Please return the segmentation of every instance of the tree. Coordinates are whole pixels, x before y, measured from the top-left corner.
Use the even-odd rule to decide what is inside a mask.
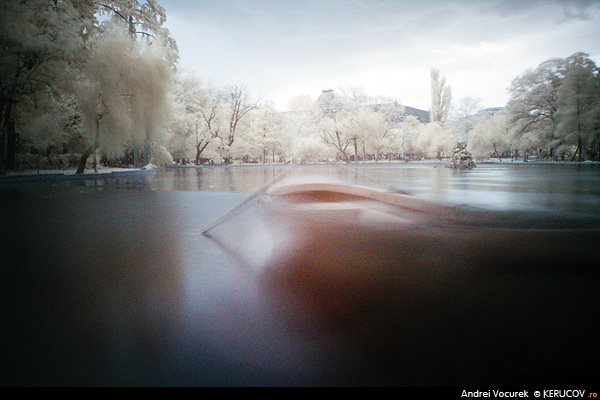
[[[320,124],[323,117],[323,112],[308,95],[295,96],[291,101],[289,106],[290,111],[282,115],[282,129],[281,133],[284,141],[290,143],[289,147],[292,158],[300,161],[301,163],[314,162],[326,156],[329,150],[321,138],[320,129]]]
[[[228,121],[228,129],[225,137],[223,137],[225,144],[230,147],[234,142],[236,134],[240,125],[245,119],[249,112],[258,108],[261,103],[257,100],[251,100],[246,86],[232,85],[225,88],[224,98],[226,113]]]
[[[424,124],[419,121],[417,117],[413,116],[407,116],[402,122],[399,128],[393,131],[396,133],[396,141],[392,144],[394,149],[399,152],[403,159],[408,160],[408,155],[415,155],[418,151],[416,144],[417,139]]]
[[[467,132],[472,128],[473,120],[474,120],[473,116],[483,108],[481,104],[481,99],[471,96],[463,96],[452,108],[451,117],[450,119],[456,124],[458,133],[457,142],[465,142],[467,137]]]
[[[6,169],[13,169],[16,149],[17,131],[13,112],[20,102],[28,101],[37,94],[46,91],[59,90],[60,86],[68,86],[67,77],[73,66],[82,57],[82,35],[84,31],[84,24],[76,7],[69,1],[29,0],[25,1],[0,2],[0,174]]]
[[[244,139],[252,144],[260,153],[260,157],[265,164],[269,156],[273,157],[271,162],[276,163],[276,155],[282,155],[284,148],[284,142],[281,133],[282,129],[278,114],[273,105],[267,103],[252,113],[249,132]]]
[[[570,144],[577,147],[572,156],[572,161],[578,154],[578,160],[582,162],[584,146],[589,146],[594,138],[593,131],[594,131],[593,122],[596,118],[597,108],[595,107],[600,101],[600,95],[598,73],[598,69],[593,62],[581,54],[577,54],[566,59],[569,68],[558,89],[556,113],[558,121],[556,135],[561,143]]]
[[[80,93],[85,125],[92,134],[89,135],[89,146],[82,156],[77,173],[84,173],[87,158],[100,147],[107,153],[114,156],[122,153],[126,145],[133,144],[134,148],[144,144],[144,163],[149,164],[151,147],[168,115],[167,96],[171,70],[169,64],[164,57],[163,49],[157,42],[144,46],[118,29],[109,29],[95,46],[85,70],[86,84],[81,86]]]
[[[440,77],[440,71],[434,67],[431,71],[431,97],[430,122],[444,123],[447,121],[452,99],[451,90],[450,86],[446,86],[446,77]]]
[[[363,145],[365,138],[365,132],[363,124],[365,119],[366,107],[369,107],[369,98],[361,87],[349,87],[340,89],[339,94],[332,91],[325,91],[319,100],[319,106],[323,112],[320,127],[320,131],[321,137],[324,143],[336,149],[344,161],[349,162],[350,160],[349,147],[352,145],[354,149],[354,155],[358,160],[358,149],[359,145]]]
[[[59,153],[64,147],[68,143],[80,134],[80,116],[77,110],[77,102],[71,94],[52,90],[54,91],[41,91],[32,96],[28,96],[19,101],[13,113],[15,124],[19,126],[19,152],[23,152],[38,155],[36,164],[40,164],[42,154],[49,157],[51,153]],[[62,166],[68,166],[67,162]]]
[[[133,0],[94,0],[93,2],[96,7],[96,12],[101,15],[110,17],[110,20],[125,26],[127,31],[132,38],[136,39],[138,35],[150,40],[158,40],[162,42],[166,50],[165,57],[172,65],[176,64],[178,57],[178,51],[176,42],[170,35],[168,29],[164,27],[167,17],[165,9],[155,0],[147,0],[143,1]]]
[[[432,122],[419,125],[419,130],[416,144],[418,149],[423,152],[423,154],[430,158],[436,158],[441,159],[451,152],[456,142],[455,139],[455,132],[448,127],[438,122]]]
[[[509,90],[511,96],[507,105],[509,124],[514,127],[515,138],[523,151],[531,149],[541,152],[543,148],[549,147],[548,155],[553,156],[557,149],[567,145],[576,147],[576,153],[582,154],[584,142],[588,131],[594,131],[593,126],[586,126],[585,121],[594,121],[595,97],[593,93],[597,91],[597,80],[591,79],[599,74],[596,66],[586,53],[578,52],[564,59],[554,58],[542,62],[536,69],[527,71],[521,76],[514,79]]]
[[[354,138],[348,131],[349,120],[353,114],[349,110],[339,107],[332,110],[326,113],[322,121],[320,130],[322,139],[324,143],[333,147],[339,152],[344,161],[349,162],[350,160],[348,152],[348,148],[352,142]]]
[[[201,155],[212,146],[216,147],[219,157],[226,162],[230,162],[235,141],[237,136],[243,128],[248,128],[250,112],[260,107],[260,100],[251,100],[248,92],[245,86],[232,85],[228,86],[220,86],[212,84],[202,94],[198,93],[201,102],[196,105],[198,117],[195,127],[196,162],[200,163]]]
[[[196,152],[195,161],[197,166],[200,163],[201,157],[204,151],[213,143],[222,136],[222,132],[226,129],[225,126],[226,121],[224,111],[223,100],[225,96],[222,88],[215,85],[210,85],[205,95],[201,97],[201,101],[199,105],[199,117],[198,122],[195,126],[195,144]],[[220,156],[222,156],[222,151],[220,151]]]
[[[172,115],[171,121],[167,128],[168,136],[167,142],[168,142],[167,148],[176,159],[183,160],[194,157],[195,151],[195,146],[194,139],[199,130],[200,118],[200,105],[206,93],[199,80],[194,75],[183,75],[180,71],[174,75],[170,93],[169,92]]]
[[[378,99],[373,106],[367,107],[362,109],[361,123],[363,132],[365,148],[365,154],[368,152],[373,154],[376,162],[379,160],[381,153],[390,152],[395,146],[395,142],[397,138],[394,134],[400,126],[405,107],[401,105],[396,101],[392,99]]]
[[[495,155],[501,161],[502,154],[510,151],[510,138],[507,123],[507,118],[505,113],[500,113],[490,114],[484,113],[473,118],[471,129],[467,133],[468,144],[475,157],[483,157]]]
[[[39,114],[44,108],[27,106],[48,98],[50,92],[55,99],[64,98],[75,92],[83,93],[90,84],[90,79],[82,73],[94,50],[95,45],[109,23],[119,21],[133,40],[141,35],[150,41],[163,43],[166,50],[164,57],[174,65],[177,55],[176,44],[163,26],[166,16],[164,9],[154,0],[142,2],[135,0],[94,1],[76,0],[30,0],[28,1],[0,2],[0,171],[14,167],[14,156],[19,128],[14,117],[15,108],[20,107],[21,122],[28,120],[24,112],[29,111],[36,113],[34,119],[43,118]],[[80,110],[76,107],[72,107],[71,121],[77,121]],[[95,18],[97,14],[111,17],[102,24]],[[95,136],[93,122],[89,136]],[[151,143],[144,143],[147,152]]]
[[[110,21],[115,25],[123,26],[131,38],[137,40],[138,35],[144,38],[146,43],[148,44],[154,41],[160,43],[164,53],[163,58],[168,61],[171,67],[174,67],[178,59],[177,46],[175,40],[171,38],[168,30],[163,26],[166,20],[166,13],[164,8],[155,0],[137,1],[139,0],[95,0],[94,2],[100,15],[106,15],[110,17]],[[141,167],[143,163],[149,163],[151,144],[147,138],[141,141],[137,140],[133,140],[134,164],[135,167]]]
[[[510,97],[507,106],[509,122],[514,128],[516,138],[521,144],[521,150],[526,151],[530,148],[541,148],[555,140],[555,131],[558,122],[556,116],[556,101],[561,80],[564,76],[565,64],[563,59],[555,58],[542,62],[536,69],[527,71],[521,76],[517,77],[513,80],[509,89]]]

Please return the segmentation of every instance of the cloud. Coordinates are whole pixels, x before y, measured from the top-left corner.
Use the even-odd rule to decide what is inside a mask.
[[[293,1],[265,0],[206,0],[202,1],[162,0],[168,16],[167,25],[179,44],[181,63],[196,69],[203,77],[226,83],[244,83],[256,94],[271,98],[284,108],[288,98],[302,94],[319,95],[322,89],[348,84],[362,86],[372,94],[395,96],[410,105],[426,109],[429,105],[429,69],[436,66],[447,78],[457,100],[462,94],[480,97],[487,106],[503,105],[507,99],[506,89],[516,75],[550,57],[565,57],[577,51],[589,52],[592,57],[600,55],[600,27],[598,23],[599,7],[596,1],[523,0],[511,1],[480,0],[476,2],[455,0],[424,1],[358,0],[315,0]],[[307,91],[294,92],[303,88]]]

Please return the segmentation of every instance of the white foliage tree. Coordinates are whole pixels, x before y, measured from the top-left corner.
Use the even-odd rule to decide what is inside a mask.
[[[139,36],[150,41],[156,40],[161,42],[165,49],[165,57],[172,65],[176,64],[178,57],[178,51],[176,42],[170,35],[170,31],[163,25],[166,21],[167,17],[165,9],[155,0],[147,0],[143,1],[135,0],[92,0],[98,15],[107,16],[111,22],[125,26],[128,33],[131,37],[135,39]]]
[[[446,78],[441,76],[439,69],[432,68],[430,73],[431,77],[431,98],[430,121],[443,124],[447,121],[451,105],[452,97],[450,86],[446,86]]]
[[[361,87],[349,87],[343,88],[338,93],[326,92],[327,97],[322,98],[320,106],[323,111],[323,115],[320,125],[320,132],[323,142],[337,150],[343,161],[350,162],[351,148],[356,158],[358,158],[358,148],[365,145],[365,114],[370,112],[365,108],[369,106],[370,99]]]
[[[385,152],[391,153],[398,148],[398,141],[402,139],[398,136],[402,121],[405,108],[396,101],[392,99],[377,99],[375,105],[364,109],[363,118],[365,151],[374,155],[375,161],[380,160],[380,154]]]
[[[89,76],[83,77],[82,70],[89,71],[88,61],[91,57],[99,37],[117,21],[133,41],[144,36],[146,45],[151,42],[160,43],[164,58],[173,66],[177,58],[177,45],[164,27],[166,16],[165,10],[154,0],[139,1],[135,0],[20,0],[0,2],[0,124],[0,172],[8,161],[8,168],[12,167],[18,128],[13,113],[16,107],[23,107],[18,112],[22,121],[26,120],[25,113],[32,110],[31,119],[40,120],[43,107],[31,108],[28,104],[49,100],[44,91],[61,92],[54,96],[55,100],[68,97],[71,92],[83,93],[96,84]],[[90,97],[83,101],[80,108],[72,107],[71,121],[76,120],[79,112],[84,109],[95,108],[94,115],[106,114],[102,111],[103,104],[95,93],[95,105],[89,106]],[[135,99],[130,105],[132,113],[139,113],[134,122],[152,119],[142,107],[136,107]],[[154,79],[145,64],[136,72],[143,81]],[[31,124],[19,130],[32,138]],[[146,125],[143,129],[147,138],[153,136]],[[97,15],[108,17],[104,22],[98,22]],[[88,136],[96,136],[92,122],[92,131]],[[144,58],[148,63],[152,57],[148,56]],[[63,134],[63,141],[71,139]],[[39,136],[40,147],[44,139]],[[145,140],[146,151],[150,144]],[[147,49],[151,53],[158,49]]]
[[[507,105],[509,122],[514,132],[514,140],[523,152],[534,151],[541,154],[553,155],[567,151],[570,146],[574,146],[573,157],[577,154],[581,156],[585,146],[589,146],[591,142],[598,142],[595,133],[599,126],[592,121],[599,120],[597,108],[598,74],[598,68],[586,53],[578,52],[564,59],[554,58],[544,61],[536,68],[527,71],[513,80],[509,92],[511,96]]]
[[[436,158],[441,160],[443,158],[451,152],[455,144],[455,132],[448,127],[438,122],[431,122],[427,124],[422,124],[421,123],[416,143],[419,150],[428,158]]]
[[[69,76],[74,65],[82,58],[84,24],[79,11],[71,1],[30,0],[26,1],[0,1],[0,174],[6,169],[13,169],[18,128],[13,113],[19,103],[24,104],[33,102],[36,97],[45,97],[44,91],[68,90]],[[26,106],[21,110],[21,114],[27,110]]]
[[[158,41],[142,47],[141,43],[134,40],[119,29],[109,29],[95,46],[85,71],[87,79],[86,84],[81,86],[81,98],[85,124],[88,132],[94,132],[88,136],[90,145],[83,155],[77,173],[84,173],[86,158],[100,147],[108,154],[115,156],[120,155],[128,144],[144,148],[143,164],[150,163],[151,146],[157,145],[158,135],[166,124],[169,113],[168,92],[171,76],[170,64],[165,60],[163,48]]]
[[[178,73],[173,76],[173,81],[169,95],[172,112],[172,117],[169,125],[167,129],[167,148],[175,159],[184,162],[189,158],[193,158],[195,154],[194,137],[200,123],[199,119],[200,105],[204,92],[199,80],[194,76],[185,76],[180,73]]]
[[[573,161],[578,154],[578,160],[582,162],[584,149],[589,147],[595,137],[595,122],[598,116],[598,110],[597,106],[600,102],[600,88],[599,71],[595,64],[585,57],[575,55],[566,60],[571,61],[568,72],[561,82],[557,95],[557,117],[558,121],[556,135],[560,143],[574,146],[575,150],[572,156]]]
[[[474,120],[473,116],[483,108],[482,105],[481,99],[473,96],[464,96],[455,103],[451,108],[450,119],[455,125],[458,133],[457,138],[457,142],[465,142],[467,138],[467,132],[471,129]]]
[[[201,97],[201,101],[199,105],[199,123],[195,125],[195,147],[196,151],[195,162],[199,165],[201,157],[208,158],[214,161],[223,161],[223,148],[221,138],[226,130],[227,118],[224,108],[224,89],[214,84],[210,84],[206,90],[206,94]],[[210,152],[209,157],[203,157],[205,151]]]
[[[72,137],[80,133],[76,122],[77,114],[75,101],[72,96],[55,91],[38,93],[34,96],[27,97],[19,102],[15,115],[15,120],[19,126],[19,137],[20,145],[24,151],[40,154],[52,148],[59,149]]]
[[[407,159],[420,153],[422,153],[417,146],[417,140],[424,124],[419,121],[415,116],[407,116],[402,122],[399,129],[394,130],[396,139],[393,143],[393,150],[399,153],[403,159]]]
[[[468,142],[470,150],[476,158],[497,157],[501,161],[502,154],[510,151],[511,142],[507,122],[507,116],[503,113],[498,113],[494,114],[482,114],[473,119],[471,128],[468,132]]]
[[[553,58],[543,62],[535,69],[531,69],[513,80],[509,89],[510,98],[507,104],[507,111],[510,124],[514,129],[515,141],[522,152],[526,153],[531,150],[537,150],[555,141],[555,133],[558,122],[556,115],[556,101],[560,84],[565,72],[565,63],[563,59]]]
[[[269,156],[273,163],[277,162],[278,156],[283,156],[287,146],[282,136],[282,123],[277,112],[272,104],[266,103],[252,113],[249,130],[244,140],[251,142],[258,152],[258,156],[266,163]]]
[[[282,117],[282,135],[285,142],[289,143],[289,154],[292,158],[300,161],[301,163],[314,162],[327,156],[330,151],[322,140],[320,135],[319,126],[323,112],[308,95],[301,95],[293,98],[290,102],[290,111],[285,113]]]
[[[238,135],[245,134],[248,128],[251,112],[259,108],[260,104],[260,100],[252,99],[246,87],[242,85],[230,85],[222,87],[214,86],[209,89],[205,105],[202,112],[207,131],[212,141],[214,141],[219,154],[219,158],[226,163],[231,162],[232,158],[240,153],[241,146],[235,143]]]

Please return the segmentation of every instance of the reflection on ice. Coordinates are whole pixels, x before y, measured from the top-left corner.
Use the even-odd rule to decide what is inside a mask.
[[[2,275],[0,297],[5,318],[2,326],[4,363],[0,383],[10,385],[318,385],[361,384],[481,386],[502,385],[587,384],[596,378],[594,366],[600,355],[596,345],[599,271],[595,262],[600,237],[598,219],[562,214],[506,212],[437,203],[390,190],[370,187],[362,175],[348,185],[335,173],[323,179],[290,175],[291,180],[274,182],[255,194],[122,189],[87,191],[72,187],[27,191],[0,192],[0,263]]]
[[[594,318],[595,288],[599,274],[592,261],[600,236],[597,221],[572,219],[565,215],[557,216],[516,212],[512,213],[442,205],[417,199],[409,195],[342,183],[337,180],[295,177],[272,186],[245,214],[263,217],[264,224],[249,224],[254,227],[274,232],[270,254],[257,276],[262,296],[288,334],[318,346],[321,350],[336,349],[337,365],[353,383],[451,385],[458,382],[471,385],[504,383],[525,384],[544,382],[549,376],[555,382],[590,378],[586,371],[569,369],[575,363],[589,364],[594,361],[589,352],[594,336],[586,327],[588,318]],[[233,230],[239,225],[232,220],[222,222]]]
[[[262,204],[261,198],[253,198],[251,202],[244,204],[227,215],[225,220],[203,231],[203,233],[218,244],[229,254],[236,259],[241,266],[254,270],[259,268],[270,258],[274,244],[273,232],[267,228],[265,218],[265,211]]]

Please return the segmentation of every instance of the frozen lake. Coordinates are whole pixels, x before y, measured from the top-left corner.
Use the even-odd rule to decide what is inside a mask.
[[[585,385],[596,381],[600,273],[595,262],[600,235],[595,222],[600,215],[600,167],[595,164],[565,165],[541,164],[482,164],[470,171],[452,171],[437,163],[319,166],[245,166],[165,169],[150,174],[55,182],[0,189],[0,303],[2,307],[0,385],[384,385],[453,386]],[[521,211],[569,217],[586,224],[586,230],[534,232],[418,228],[396,232],[349,228],[318,231],[299,251],[277,260],[264,270],[253,270],[202,233],[203,229],[283,174],[320,175],[362,185],[387,185],[439,203],[477,207],[499,211]],[[227,227],[234,243],[254,247],[260,213],[250,212]]]

